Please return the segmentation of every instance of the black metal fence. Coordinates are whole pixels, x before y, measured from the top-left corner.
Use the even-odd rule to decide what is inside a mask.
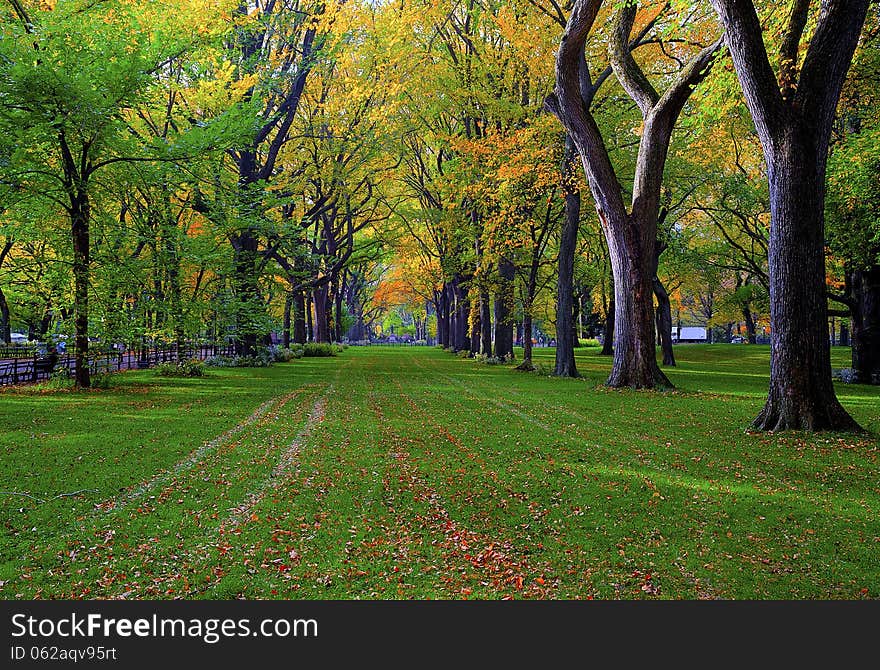
[[[146,369],[164,362],[191,359],[203,360],[212,356],[234,356],[234,345],[227,343],[187,343],[179,347],[177,344],[144,346],[135,348],[115,348],[89,351],[88,362],[91,375],[134,369]],[[54,363],[44,354],[38,353],[34,347],[25,355],[21,355],[22,347],[0,348],[0,386],[28,383],[34,383],[50,379],[54,375],[60,374],[75,375],[76,359],[75,351],[70,350],[60,354]],[[3,356],[6,349],[15,350],[16,355]]]

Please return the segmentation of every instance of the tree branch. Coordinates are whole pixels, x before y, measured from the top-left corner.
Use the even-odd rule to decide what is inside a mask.
[[[781,138],[785,116],[785,105],[764,45],[762,28],[752,0],[711,0],[725,30],[725,40],[728,47],[751,114],[764,147],[775,147]]]
[[[615,15],[614,25],[609,46],[609,59],[614,72],[624,89],[637,105],[641,111],[643,118],[648,115],[661,98],[635,60],[630,44],[630,36],[636,18],[637,6],[634,0],[625,0],[624,4],[619,8]]]

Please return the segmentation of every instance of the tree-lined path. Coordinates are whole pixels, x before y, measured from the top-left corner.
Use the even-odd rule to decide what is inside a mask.
[[[863,435],[747,434],[741,430],[765,399],[770,354],[765,347],[683,347],[670,377],[679,391],[660,395],[601,387],[612,362],[590,347],[578,353],[579,381],[512,373],[509,366],[485,366],[430,348],[349,348],[336,358],[309,358],[261,369],[219,369],[200,379],[162,379],[147,371],[121,373],[113,389],[80,393],[20,389],[0,394],[5,430],[0,438],[1,592],[3,598],[323,598],[809,598],[858,598],[880,592],[877,440]],[[838,387],[841,402],[869,431],[880,431],[880,397],[875,387]],[[535,350],[534,363],[552,370],[554,351]]]

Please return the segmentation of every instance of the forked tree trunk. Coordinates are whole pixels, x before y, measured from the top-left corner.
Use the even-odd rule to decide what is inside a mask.
[[[571,138],[566,136],[566,148],[562,172],[563,191],[565,200],[564,211],[564,220],[559,243],[556,313],[556,327],[557,343],[554,374],[561,377],[578,377],[575,360],[575,349],[577,342],[577,332],[574,320],[575,309],[574,290],[574,269],[581,205],[580,194],[575,185],[573,167],[577,153]]]
[[[812,2],[802,1],[793,4],[779,55],[780,69],[778,82],[764,44],[762,25],[753,3],[746,0],[711,0],[723,24],[733,63],[764,151],[770,190],[771,225],[769,251],[769,268],[771,332],[771,378],[767,403],[753,424],[754,429],[854,430],[860,428],[837,401],[831,378],[824,251],[824,210],[826,161],[832,126],[841,91],[868,11],[869,0],[824,0],[803,59],[801,45],[808,24]]]
[[[852,272],[850,276],[850,285],[853,302],[851,323],[852,329],[852,366],[855,383],[872,384],[880,384],[880,266],[876,265],[868,269]]]
[[[643,122],[629,209],[624,201],[624,194],[599,126],[591,112],[589,102],[594,89],[585,55],[585,45],[603,6],[603,0],[577,0],[574,4],[556,58],[556,88],[544,104],[562,123],[577,147],[609,248],[615,284],[615,324],[616,342],[611,373],[606,383],[610,387],[670,388],[671,384],[657,365],[655,347],[652,279],[655,272],[655,246],[663,175],[672,133],[680,113],[695,87],[704,79],[721,44],[719,40],[704,49],[683,67],[662,96],[653,86],[632,53],[631,35],[637,16],[637,3],[633,0],[615,3],[615,15],[608,35],[609,57],[616,78],[641,111]]]
[[[769,178],[772,227],[770,232],[769,259],[771,338],[771,367],[769,395],[765,406],[752,425],[759,430],[855,430],[859,427],[837,400],[832,382],[827,310],[824,234],[825,164],[810,130],[805,129],[787,133],[784,141],[774,154]]]

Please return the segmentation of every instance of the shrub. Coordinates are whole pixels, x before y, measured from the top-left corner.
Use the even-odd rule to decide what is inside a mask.
[[[579,347],[602,347],[601,343],[597,339],[594,338],[590,339],[583,339],[579,340]]]
[[[464,350],[464,349],[457,352],[456,356],[461,359],[466,359],[471,357],[471,354],[469,350]]]
[[[271,357],[273,362],[278,362],[285,363],[290,361],[295,358],[293,350],[289,348],[279,347],[272,346],[270,350]]]
[[[303,355],[306,357],[329,357],[338,355],[339,350],[335,345],[327,343],[306,343],[303,348]]]
[[[249,356],[216,356],[205,359],[204,364],[209,367],[268,367],[271,363],[266,355],[257,355]]]
[[[75,383],[73,377],[70,375],[68,370],[65,368],[53,372],[49,379],[35,386],[38,388],[54,390],[69,389],[74,387]]]
[[[542,362],[533,363],[533,372],[539,375],[544,376],[550,376],[555,372],[555,367]]]
[[[113,373],[109,372],[104,372],[96,374],[90,376],[90,388],[95,389],[108,389],[113,387],[114,385]]]
[[[189,359],[187,360],[163,362],[156,367],[156,374],[165,377],[202,377],[205,373],[205,368],[207,361],[203,362],[197,359]]]

